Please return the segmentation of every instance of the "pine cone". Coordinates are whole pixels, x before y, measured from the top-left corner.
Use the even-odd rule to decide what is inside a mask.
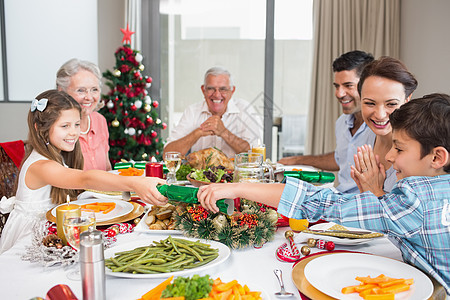
[[[54,247],[58,249],[62,248],[63,246],[62,240],[56,235],[54,234],[50,234],[45,237],[44,238],[42,242],[44,246],[49,247]]]

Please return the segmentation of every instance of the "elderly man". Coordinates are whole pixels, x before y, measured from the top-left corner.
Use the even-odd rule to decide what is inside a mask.
[[[184,112],[177,126],[172,130],[164,148],[164,152],[173,151],[177,151],[185,155],[189,150],[192,152],[211,147],[215,147],[220,150],[229,157],[233,157],[237,153],[248,151],[251,147],[261,140],[263,127],[262,119],[248,102],[233,97],[236,88],[233,84],[231,74],[226,70],[220,67],[212,67],[206,73],[204,79],[204,83],[201,88],[205,101],[190,105]]]
[[[340,192],[347,193],[359,193],[359,190],[352,178],[350,174],[350,166],[354,164],[353,154],[356,154],[357,147],[367,144],[373,145],[376,136],[364,122],[361,113],[361,102],[357,87],[362,70],[366,65],[374,59],[372,55],[362,51],[354,50],[346,53],[337,58],[333,63],[335,95],[340,104],[342,105],[343,113],[338,119],[335,126],[336,144],[336,151],[321,155],[295,156],[282,158],[279,163],[287,165],[309,165],[320,169],[332,171],[338,171],[339,186],[337,188]]]

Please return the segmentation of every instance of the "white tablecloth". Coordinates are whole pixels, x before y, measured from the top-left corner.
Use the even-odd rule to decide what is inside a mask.
[[[275,256],[276,249],[285,242],[284,233],[288,228],[278,228],[274,241],[268,243],[258,250],[252,247],[242,250],[233,250],[230,256],[226,262],[214,268],[204,271],[200,275],[208,274],[213,278],[219,277],[224,281],[238,280],[240,284],[247,284],[254,289],[262,290],[269,299],[277,299],[274,295],[280,288],[272,270],[277,268],[282,270],[285,284],[287,290],[295,293],[295,297],[289,299],[301,299],[293,282],[291,273],[293,264],[278,261]],[[58,284],[65,284],[69,286],[78,298],[82,299],[81,281],[71,281],[65,275],[74,268],[65,269],[60,267],[51,267],[46,269],[38,264],[20,260],[20,255],[24,253],[24,247],[30,244],[29,239],[23,239],[11,249],[0,256],[0,284],[1,288],[0,299],[30,299],[37,296],[44,297],[49,289]],[[122,300],[138,298],[164,280],[162,279],[131,279],[106,276],[106,292],[108,300],[118,299]],[[354,246],[335,246],[339,250],[349,250],[370,253],[401,260],[400,252],[385,238],[378,238],[367,243]],[[130,233],[118,235],[118,244],[138,239],[147,233]],[[318,249],[313,249],[313,253],[318,252]]]

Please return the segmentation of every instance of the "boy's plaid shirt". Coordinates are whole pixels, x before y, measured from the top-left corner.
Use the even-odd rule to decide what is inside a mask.
[[[432,276],[445,287],[447,294],[450,294],[450,174],[433,177],[426,177],[416,176],[403,179],[399,181],[390,193],[378,198],[370,192],[359,194],[342,194],[333,189],[324,189],[293,178],[288,178],[278,207],[278,212],[290,218],[302,219],[306,218],[313,222],[322,219],[335,222],[346,226],[366,229],[384,233],[396,241],[405,261],[421,269]]]

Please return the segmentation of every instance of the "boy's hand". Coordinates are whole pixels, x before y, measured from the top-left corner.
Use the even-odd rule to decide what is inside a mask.
[[[375,156],[371,146],[365,145],[358,148],[357,154],[354,157],[355,162],[355,166],[352,166],[351,175],[354,180],[359,188],[360,192],[370,191],[377,196],[381,196],[384,195],[383,187],[386,176],[384,167],[379,161],[378,156]]]

